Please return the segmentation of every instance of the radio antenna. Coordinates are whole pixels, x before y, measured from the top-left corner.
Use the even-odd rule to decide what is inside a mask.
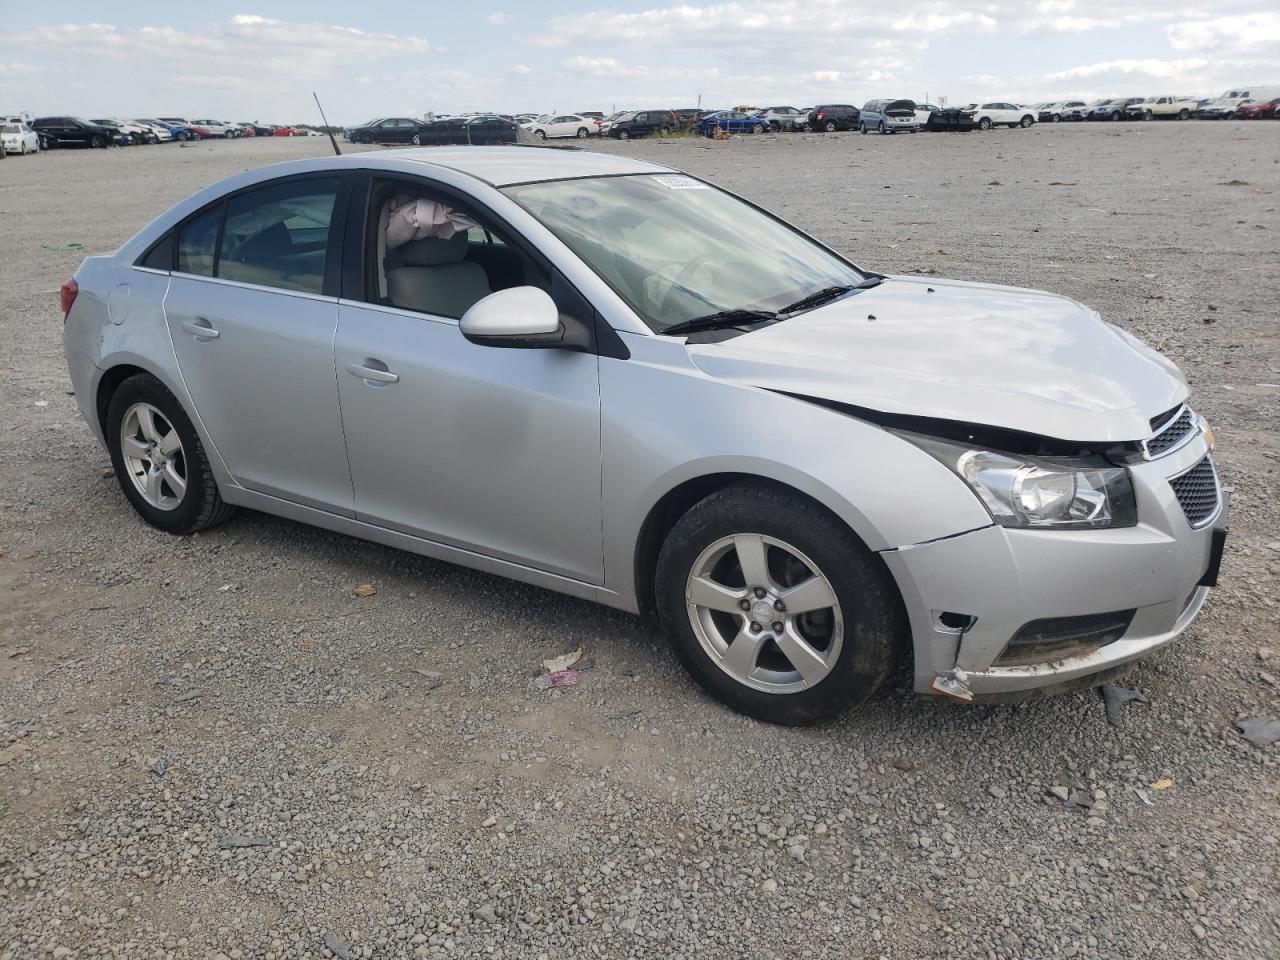
[[[335,155],[341,156],[341,152],[339,148],[331,128],[330,128],[317,95],[313,90],[313,97],[316,103],[326,130],[334,150]]]

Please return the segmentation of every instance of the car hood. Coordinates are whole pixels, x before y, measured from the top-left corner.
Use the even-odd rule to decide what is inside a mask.
[[[987,284],[893,276],[883,284],[781,322],[722,342],[687,345],[693,362],[708,375],[771,390],[891,413],[939,418],[1000,427],[1069,441],[1106,443],[1137,440],[1150,435],[1150,419],[1174,407],[1187,396],[1187,385],[1175,365],[1090,309],[1068,298],[1038,291]]]

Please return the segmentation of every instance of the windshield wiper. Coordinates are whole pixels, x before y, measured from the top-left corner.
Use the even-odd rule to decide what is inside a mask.
[[[872,288],[884,282],[885,277],[874,274],[867,274],[864,280],[854,285],[837,285],[825,288],[814,293],[779,310],[779,314],[788,314],[798,311],[815,307],[852,291]]]
[[[769,311],[738,308],[719,312],[679,322],[661,330],[662,335],[672,335],[735,327],[746,324],[779,319],[779,314]]]

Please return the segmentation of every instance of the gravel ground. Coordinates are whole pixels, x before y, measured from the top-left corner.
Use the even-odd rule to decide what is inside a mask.
[[[679,165],[768,205],[870,267],[1045,287],[1091,304],[1179,361],[1218,436],[1220,469],[1236,495],[1224,581],[1197,624],[1125,680],[1151,702],[1125,704],[1120,727],[1109,726],[1096,690],[1018,706],[959,707],[890,690],[834,725],[804,730],[770,728],[728,712],[701,695],[673,662],[653,624],[552,594],[254,513],[190,540],[163,536],[133,516],[67,392],[55,292],[86,252],[108,251],[177,199],[218,177],[275,159],[327,152],[326,140],[238,141],[11,158],[0,167],[0,357],[0,958],[513,957],[923,957],[1274,958],[1280,954],[1280,746],[1252,747],[1234,727],[1239,718],[1280,713],[1280,433],[1280,217],[1280,123],[1065,125],[971,135],[763,137],[730,141],[678,140],[603,146]],[[576,689],[539,690],[533,682],[540,659],[580,646],[593,663]]]

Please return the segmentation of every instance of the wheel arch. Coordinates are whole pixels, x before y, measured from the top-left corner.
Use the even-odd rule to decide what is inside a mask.
[[[653,503],[641,524],[634,546],[633,573],[636,604],[640,613],[648,616],[656,609],[655,584],[658,555],[668,535],[680,518],[699,502],[716,492],[738,483],[752,483],[790,494],[810,502],[833,515],[851,535],[864,545],[873,556],[905,617],[905,605],[901,591],[893,574],[880,556],[840,511],[813,494],[785,481],[758,473],[726,470],[693,476],[675,485]]]
[[[100,439],[106,444],[106,418],[112,397],[121,384],[134,375],[145,374],[152,376],[170,392],[191,422],[207,455],[208,462],[221,491],[238,485],[205,427],[177,371],[173,375],[144,358],[131,353],[123,353],[112,357],[105,358],[93,386],[93,413],[96,421],[90,426],[95,428]]]

